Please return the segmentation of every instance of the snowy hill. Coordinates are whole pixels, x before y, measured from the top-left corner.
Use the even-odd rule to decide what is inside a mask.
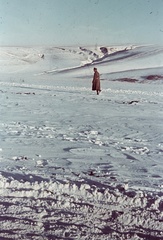
[[[50,74],[59,73],[66,72],[66,73],[75,71],[77,75],[81,74],[81,77],[89,69],[95,65],[99,67],[102,74],[111,74],[119,72],[134,71],[136,70],[139,77],[139,70],[155,68],[159,68],[158,71],[162,73],[163,62],[162,63],[163,55],[163,47],[159,46],[134,46],[115,46],[107,47],[103,46],[97,47],[53,47],[36,47],[32,48],[24,47],[0,47],[0,61],[1,67],[0,72],[6,72],[11,73],[25,71],[32,72],[36,74]]]

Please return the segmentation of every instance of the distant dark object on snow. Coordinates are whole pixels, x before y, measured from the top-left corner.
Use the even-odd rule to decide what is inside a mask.
[[[17,92],[16,94],[20,94],[31,95],[35,95],[35,93],[33,92],[23,92],[25,93],[21,92]]]
[[[118,78],[120,79],[115,79],[114,81],[127,82],[133,83],[139,81],[137,79],[127,78]]]
[[[136,104],[140,102],[137,100],[131,100],[133,101],[123,102],[123,104]]]
[[[100,47],[101,52],[106,55],[107,53],[108,55],[108,49],[105,47]]]
[[[139,101],[135,100],[128,102],[128,104],[139,103]]]
[[[43,53],[41,56],[42,59],[45,59],[43,58],[45,57]]]

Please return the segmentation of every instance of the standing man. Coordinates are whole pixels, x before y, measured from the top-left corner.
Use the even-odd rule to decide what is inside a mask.
[[[98,96],[101,90],[100,85],[100,76],[98,70],[97,72],[97,68],[94,68],[94,74],[92,84],[92,91],[96,91],[97,93]]]

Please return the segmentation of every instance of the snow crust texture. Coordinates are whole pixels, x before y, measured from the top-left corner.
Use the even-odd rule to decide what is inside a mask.
[[[1,234],[4,238],[8,236],[13,239],[20,237],[20,239],[51,239],[100,239],[155,239],[161,239],[162,233],[162,201],[158,196],[148,195],[141,191],[126,191],[122,193],[121,191],[111,191],[104,186],[100,188],[93,184],[85,183],[81,181],[66,181],[46,182],[44,181],[32,183],[13,180],[9,183],[4,177],[1,177],[1,206]]]

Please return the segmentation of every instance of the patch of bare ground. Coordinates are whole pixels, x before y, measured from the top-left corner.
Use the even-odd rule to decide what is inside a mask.
[[[134,83],[139,81],[137,79],[129,78],[118,78],[120,79],[116,79],[115,81],[126,82]]]
[[[163,75],[149,75],[147,76],[143,77],[148,80],[163,80]]]

